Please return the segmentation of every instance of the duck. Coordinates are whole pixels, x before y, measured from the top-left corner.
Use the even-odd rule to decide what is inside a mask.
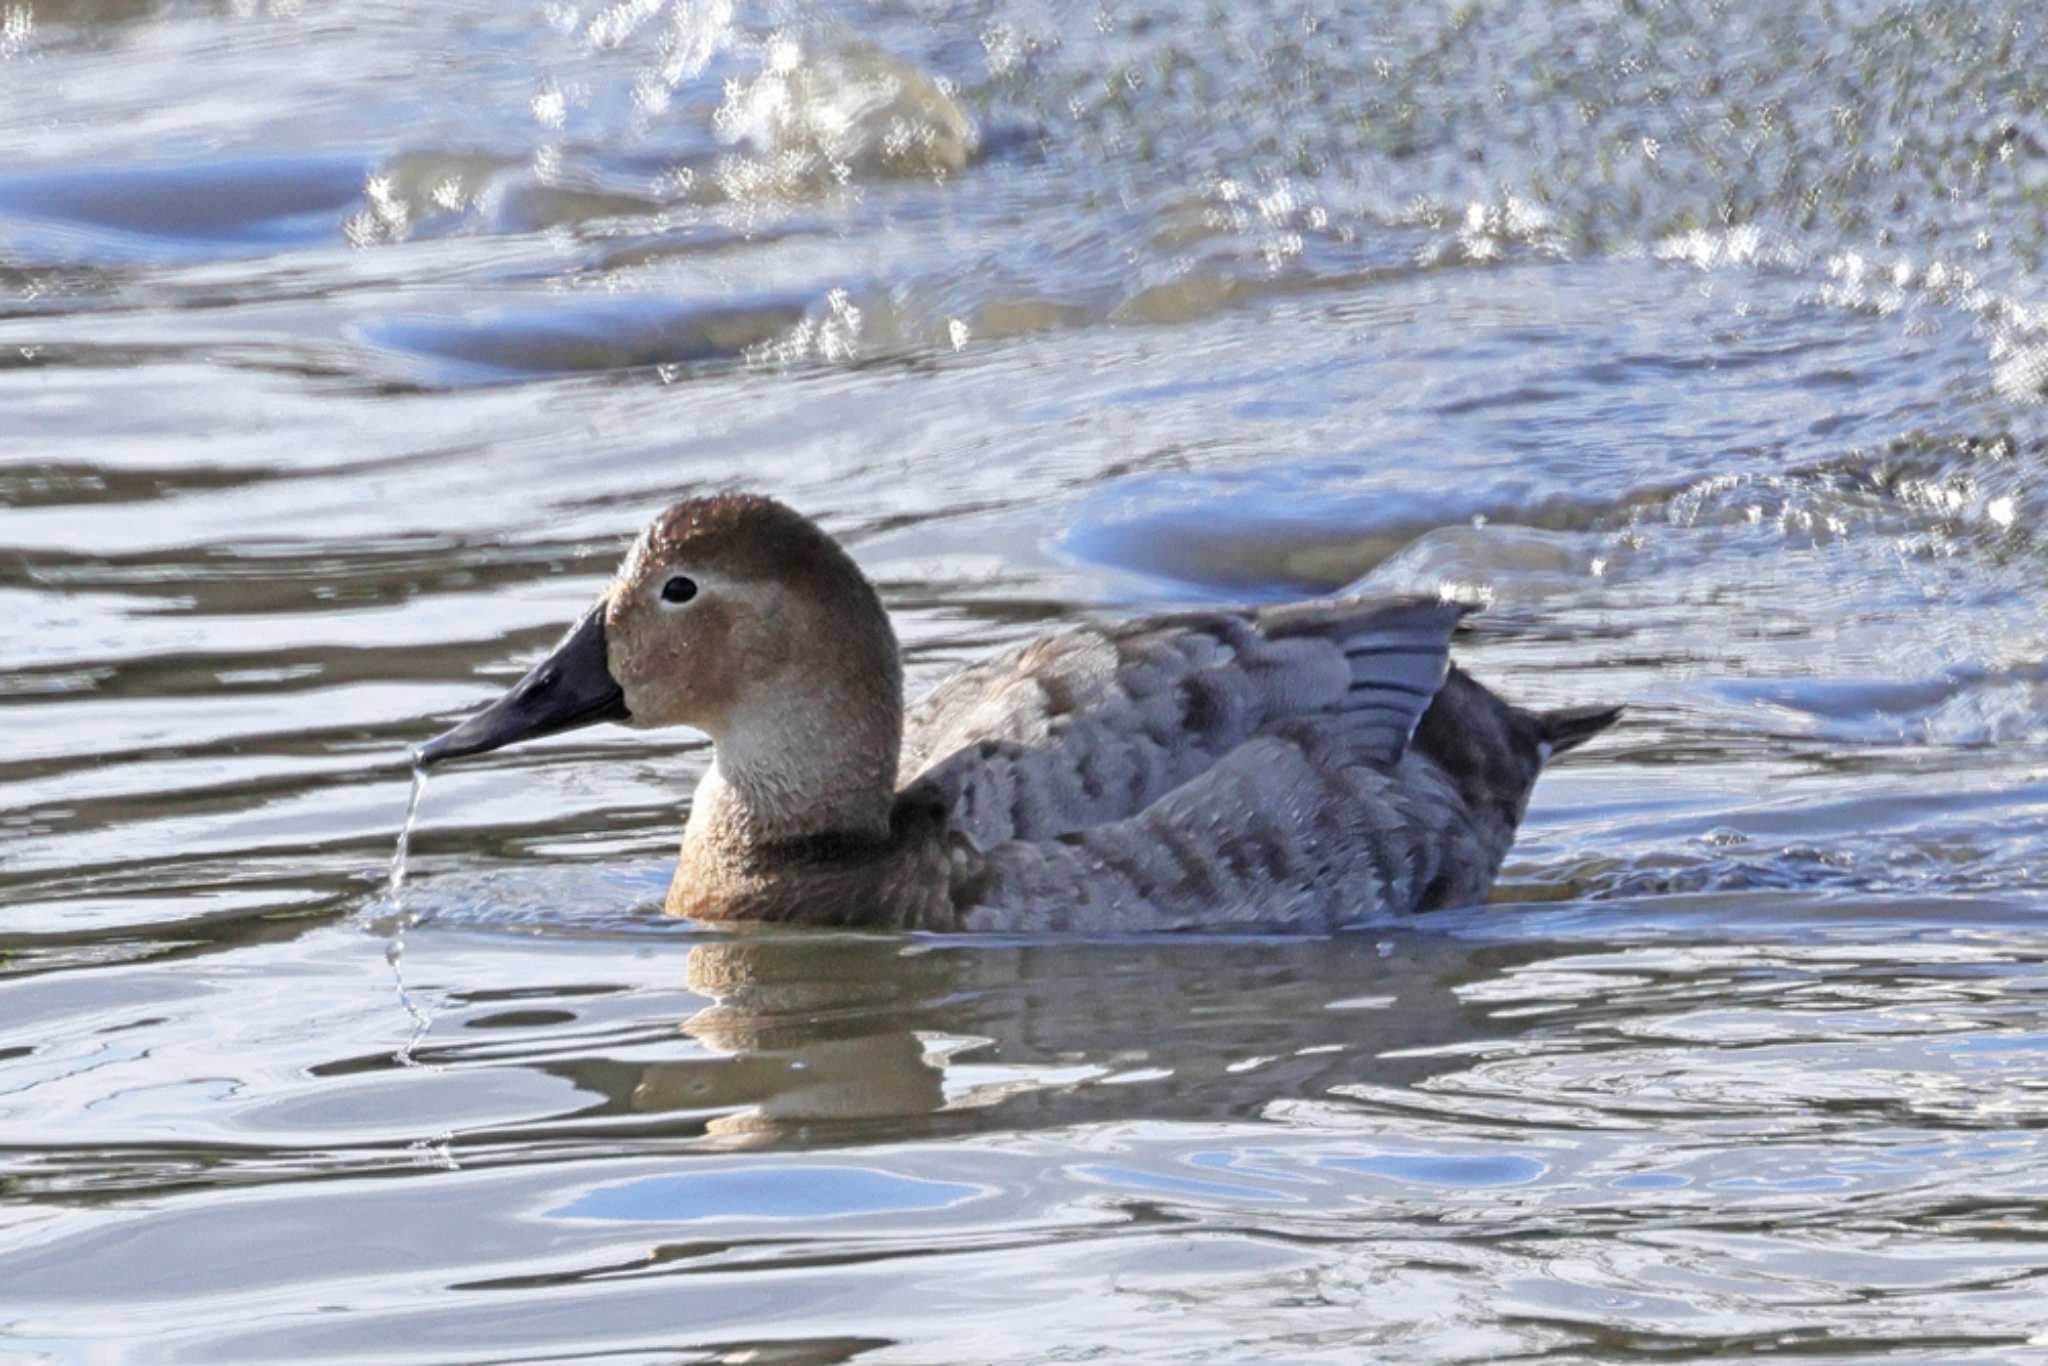
[[[689,727],[710,737],[713,755],[690,800],[666,911],[695,921],[1006,934],[1120,934],[1225,928],[1325,932],[1377,917],[1479,903],[1487,897],[1544,764],[1612,726],[1622,708],[1604,704],[1531,712],[1508,703],[1450,661],[1451,637],[1473,605],[1436,596],[1343,595],[1267,606],[1183,611],[1050,633],[953,674],[906,707],[901,651],[882,597],[836,539],[792,507],[756,493],[725,493],[674,502],[629,547],[615,576],[549,654],[500,698],[413,752],[422,769],[582,726]]]

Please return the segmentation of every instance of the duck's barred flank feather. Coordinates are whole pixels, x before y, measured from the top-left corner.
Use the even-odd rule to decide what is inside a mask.
[[[1430,598],[1344,599],[1258,611],[1185,614],[1046,637],[951,679],[909,712],[904,770],[950,796],[954,828],[981,858],[961,924],[979,930],[1158,930],[1229,921],[1324,929],[1381,909],[1418,909],[1483,896],[1511,839],[1548,744],[1578,743],[1612,719],[1612,712],[1586,708],[1541,718],[1513,709],[1448,664],[1448,641],[1466,607]]]

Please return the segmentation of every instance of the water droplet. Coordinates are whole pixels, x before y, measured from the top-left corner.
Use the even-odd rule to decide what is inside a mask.
[[[391,869],[383,895],[376,904],[383,912],[373,923],[373,927],[389,936],[384,954],[399,1001],[412,1023],[411,1035],[393,1056],[403,1065],[414,1065],[412,1052],[431,1027],[433,1017],[414,1000],[405,984],[403,970],[406,931],[417,923],[417,914],[406,909],[403,894],[408,865],[410,842],[418,817],[428,776],[426,770],[416,763],[413,769],[413,781],[405,818],[396,843]]]

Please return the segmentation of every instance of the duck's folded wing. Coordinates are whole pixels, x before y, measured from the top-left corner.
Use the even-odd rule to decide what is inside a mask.
[[[1286,722],[1236,748],[1217,764],[1129,818],[1052,838],[1006,840],[978,857],[960,857],[953,890],[963,930],[986,933],[1142,933],[1232,925],[1327,933],[1355,920],[1446,905],[1490,881],[1508,837],[1466,804],[1442,768],[1417,752],[1389,769],[1353,761],[1353,726],[1340,713]]]
[[[935,785],[953,809],[955,828],[983,848],[1008,839],[1047,839],[1132,817],[1274,726],[1307,717],[1342,716],[1349,762],[1389,768],[1396,764],[1447,673],[1449,638],[1465,607],[1432,598],[1351,598],[1243,612],[1204,612],[1149,619],[1113,629],[1086,628],[1044,638],[951,678],[908,715],[903,775]]]

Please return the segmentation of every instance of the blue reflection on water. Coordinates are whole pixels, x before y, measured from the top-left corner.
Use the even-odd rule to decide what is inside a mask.
[[[1531,1158],[1502,1154],[1479,1156],[1387,1153],[1362,1156],[1323,1157],[1319,1166],[1355,1171],[1415,1184],[1454,1187],[1493,1187],[1525,1184],[1537,1180],[1549,1170],[1546,1163]]]
[[[809,1219],[941,1208],[962,1204],[984,1193],[978,1186],[916,1178],[867,1167],[845,1166],[788,1165],[732,1167],[656,1176],[591,1189],[567,1205],[548,1211],[549,1217],[661,1222],[725,1218],[754,1219]]]
[[[6,236],[11,249],[30,258],[187,261],[268,254],[279,248],[342,244],[342,214],[362,197],[368,154],[344,152],[242,157],[203,161],[77,167],[0,175],[0,217],[9,220]]]
[[[1104,1164],[1090,1164],[1074,1168],[1072,1173],[1082,1179],[1125,1188],[1203,1199],[1273,1203],[1298,1203],[1298,1197],[1245,1184],[1223,1182]]]

